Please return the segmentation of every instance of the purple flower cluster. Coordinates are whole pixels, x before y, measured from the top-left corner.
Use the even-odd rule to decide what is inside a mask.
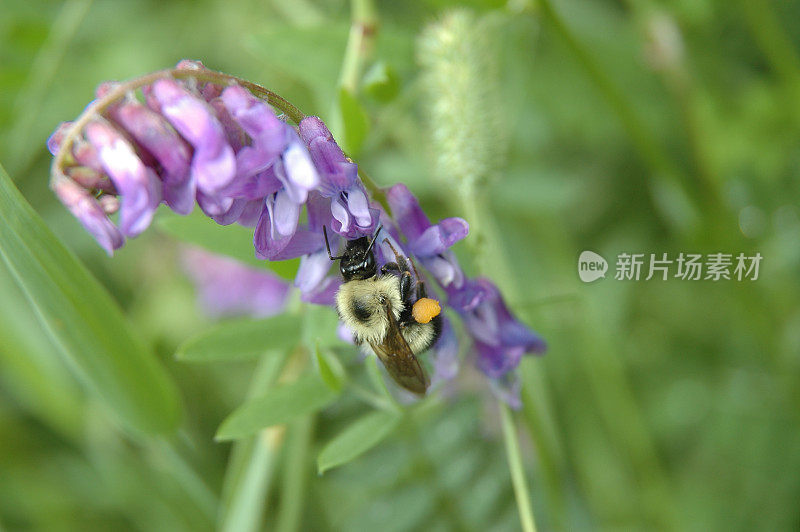
[[[256,257],[268,260],[302,259],[294,282],[305,302],[332,305],[341,280],[326,254],[322,228],[332,230],[332,248],[339,249],[343,241],[372,235],[380,222],[390,243],[425,269],[447,296],[448,305],[460,315],[474,343],[477,366],[496,384],[508,382],[523,353],[544,351],[544,342],[511,315],[495,286],[486,279],[466,279],[450,246],[468,235],[468,224],[461,218],[448,218],[432,225],[412,193],[401,183],[385,191],[387,210],[371,199],[359,176],[357,165],[347,158],[319,117],[303,117],[296,128],[277,115],[268,104],[240,85],[209,82],[208,77],[187,75],[187,71],[209,74],[200,63],[185,61],[178,65],[179,76],[146,77],[148,83],[104,84],[98,89],[98,100],[74,123],[62,123],[47,143],[56,160],[52,185],[59,198],[109,254],[148,227],[161,202],[182,216],[193,211],[195,202],[204,213],[221,225],[235,223],[254,228],[253,240]],[[264,315],[282,308],[287,288],[284,283],[244,271],[232,272],[231,265],[196,256],[204,266],[191,272],[204,289],[203,298],[221,312],[240,309]],[[457,373],[459,348],[452,326],[447,322],[434,350],[435,381],[451,379]],[[379,263],[394,259],[390,246],[383,244],[375,249]],[[108,217],[118,211],[117,224]]]

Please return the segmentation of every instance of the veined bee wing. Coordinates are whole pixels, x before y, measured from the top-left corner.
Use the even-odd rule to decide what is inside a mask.
[[[425,395],[429,382],[420,364],[402,334],[391,308],[388,304],[385,308],[389,322],[389,328],[382,344],[370,342],[372,349],[380,359],[393,379],[404,388],[416,394]]]

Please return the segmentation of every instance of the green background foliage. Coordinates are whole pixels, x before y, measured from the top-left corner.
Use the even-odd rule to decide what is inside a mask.
[[[473,223],[475,236],[454,248],[470,276],[489,269],[517,314],[549,341],[547,356],[522,362],[523,408],[514,417],[538,529],[793,530],[800,526],[800,180],[800,3],[794,1],[652,0],[466,1],[368,2],[336,0],[65,0],[4,0],[0,9],[0,299],[0,529],[278,530],[517,530],[520,526],[497,405],[468,361],[454,386],[413,407],[395,401],[375,363],[336,339],[334,310],[293,307],[277,320],[212,323],[196,306],[194,289],[179,266],[179,239],[264,266],[248,256],[246,233],[160,212],[154,226],[109,259],[47,189],[50,158],[44,142],[59,122],[77,117],[101,80],[126,79],[190,58],[265,86],[330,124],[336,136],[378,184],[406,183],[434,219],[460,214]],[[613,280],[613,260],[619,253],[721,253],[763,254],[758,281]],[[466,40],[488,45],[464,47],[462,65],[498,78],[474,92],[446,94],[441,58],[422,35],[455,8],[467,9]],[[577,256],[589,248],[612,262],[607,279],[584,285],[576,275]],[[366,55],[349,56],[352,17],[377,29]],[[468,133],[460,145],[446,144],[463,132],[429,104],[444,97],[479,99],[450,104]],[[472,206],[453,193],[452,180],[478,171]],[[278,274],[291,278],[297,262],[275,265]],[[490,154],[473,164],[470,142]],[[464,155],[444,167],[442,153]]]

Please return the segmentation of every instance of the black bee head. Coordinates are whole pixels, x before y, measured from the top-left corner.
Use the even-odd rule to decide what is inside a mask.
[[[325,238],[326,247],[331,260],[340,260],[340,271],[345,282],[352,280],[361,280],[373,277],[377,274],[377,267],[374,254],[372,250],[374,244],[381,230],[380,226],[371,240],[365,237],[347,241],[344,253],[337,257],[332,256],[327,236],[327,229],[323,227]]]
[[[376,276],[377,268],[373,251],[370,246],[370,240],[365,237],[362,237],[355,240],[348,241],[343,255],[340,261],[340,271],[345,281],[349,281],[355,279],[365,279]]]

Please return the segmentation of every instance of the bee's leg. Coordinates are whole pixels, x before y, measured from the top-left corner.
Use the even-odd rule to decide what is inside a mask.
[[[400,272],[401,270],[399,265],[395,262],[388,262],[381,267],[381,274],[385,274],[384,275],[388,272]]]
[[[416,284],[416,300],[427,297],[426,292],[424,279],[421,276],[417,270],[414,262],[412,258],[409,258],[413,270],[417,281]]]
[[[408,260],[404,256],[399,254],[398,252],[388,239],[384,239],[383,243],[385,243],[390,247],[396,258],[397,264],[399,267],[399,271],[410,271]]]
[[[403,303],[403,307],[398,318],[398,324],[403,328],[404,328],[415,323],[412,312],[413,304],[412,298],[413,292],[413,280],[410,271],[403,271],[400,277],[399,285],[401,300]]]
[[[411,294],[412,284],[412,279],[411,275],[409,271],[404,271],[400,278],[400,288],[401,300],[404,302],[408,302]]]

